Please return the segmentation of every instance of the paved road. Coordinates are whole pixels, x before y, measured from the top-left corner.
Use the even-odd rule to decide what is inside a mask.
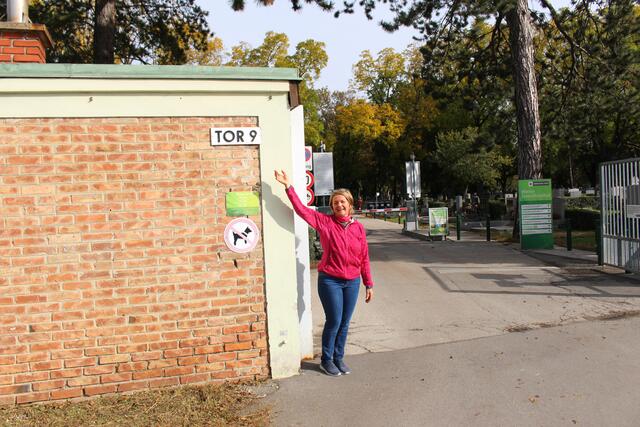
[[[640,319],[634,318],[611,321],[597,320],[640,311],[640,282],[625,274],[606,274],[585,266],[568,268],[546,264],[504,244],[476,242],[424,242],[400,235],[398,225],[363,218],[369,237],[373,273],[376,283],[374,303],[358,305],[352,324],[347,352],[353,375],[332,379],[317,372],[317,361],[303,363],[302,375],[276,383],[280,389],[265,400],[274,406],[275,425],[329,426],[420,425],[638,425],[640,418],[639,399],[640,361]],[[315,291],[312,303],[317,349],[323,318]]]
[[[626,320],[581,322],[557,327],[389,352],[363,354],[350,358],[353,374],[332,379],[316,371],[316,364],[306,363],[301,375],[279,382],[279,389],[266,400],[274,407],[275,426],[347,426],[351,427],[404,426],[594,426],[637,427],[640,419],[640,357],[640,318]]]
[[[584,267],[564,268],[550,265],[524,254],[510,245],[482,242],[426,242],[401,235],[399,225],[378,220],[362,218],[367,229],[375,288],[375,300],[370,304],[364,304],[362,295],[351,325],[347,354],[399,350],[423,345],[499,335],[511,330],[552,326],[566,322],[597,318],[621,311],[640,309],[640,281],[632,280],[624,274],[606,274]],[[312,303],[315,342],[318,349],[324,318],[322,308],[314,289]]]

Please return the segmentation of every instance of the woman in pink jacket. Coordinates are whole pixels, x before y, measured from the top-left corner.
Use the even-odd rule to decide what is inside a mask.
[[[295,192],[285,171],[275,171],[275,179],[285,186],[286,193],[296,213],[318,232],[323,250],[322,258],[318,266],[318,292],[325,314],[325,323],[322,336],[322,355],[320,367],[327,375],[337,376],[351,372],[343,360],[349,324],[357,301],[361,276],[366,290],[365,302],[370,302],[373,296],[373,282],[371,276],[367,242],[364,227],[351,216],[353,212],[353,197],[347,189],[339,189],[334,191],[330,199],[331,215],[322,214],[305,206]]]

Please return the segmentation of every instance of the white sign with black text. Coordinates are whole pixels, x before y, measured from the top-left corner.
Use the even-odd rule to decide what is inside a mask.
[[[246,127],[228,128],[211,128],[211,146],[238,145],[261,145],[261,133],[259,127]]]

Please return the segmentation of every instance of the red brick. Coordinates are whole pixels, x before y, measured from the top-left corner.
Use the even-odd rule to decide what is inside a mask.
[[[212,345],[202,346],[194,349],[194,352],[196,355],[201,354],[205,354],[218,353],[223,351],[225,347],[221,344],[214,344],[216,345]]]
[[[93,386],[84,388],[84,392],[85,396],[92,396],[110,393],[113,393],[117,391],[117,386],[115,385],[101,385],[99,386]]]
[[[0,356],[0,365],[11,365],[16,363],[16,356]]]
[[[118,384],[118,392],[122,392],[123,393],[131,391],[145,389],[149,388],[149,383],[145,381],[139,381],[137,382],[131,382]]]
[[[29,382],[46,380],[50,378],[50,375],[48,371],[42,371],[38,372],[33,372],[21,374],[14,375],[14,383],[25,383]]]
[[[86,357],[88,358],[69,359],[64,361],[65,367],[66,368],[82,367],[87,366],[92,366],[96,364],[96,358],[92,357]]]
[[[174,386],[179,384],[179,380],[176,376],[172,378],[153,379],[149,381],[149,387],[152,388],[166,387],[170,386]]]
[[[71,387],[82,386],[92,385],[99,384],[100,382],[100,377],[96,375],[97,376],[85,376],[74,378],[67,380],[67,385]]]
[[[135,362],[138,361],[144,361],[160,359],[162,357],[162,353],[159,351],[156,351],[152,352],[136,353],[131,355],[131,360]]]
[[[183,384],[188,384],[202,382],[208,381],[210,378],[210,374],[206,373],[199,373],[201,374],[197,374],[180,377],[180,383]]]
[[[156,360],[148,362],[148,368],[150,369],[161,368],[166,367],[177,366],[177,358],[173,359],[164,359]]]
[[[135,372],[132,374],[134,380],[143,379],[156,378],[165,376],[164,375],[164,369],[160,368],[156,368],[158,369],[150,369],[145,371]]]
[[[51,377],[51,379],[64,378],[70,378],[77,377],[81,375],[82,375],[82,369],[80,368],[74,368],[72,369],[67,369],[51,371],[50,373]]]
[[[15,405],[16,401],[16,396],[0,396],[0,406],[5,405],[9,406],[14,405]],[[0,55],[0,62],[2,62],[2,55]]]
[[[29,364],[17,364],[13,365],[6,365],[0,366],[0,375],[7,374],[14,374],[16,373],[27,372],[29,368]]]
[[[2,53],[5,54],[14,54],[12,55],[18,54],[22,54],[25,52],[25,48],[23,47],[3,47],[2,49]]]
[[[106,384],[104,383],[121,382],[129,381],[133,378],[131,373],[117,373],[119,374],[103,375],[101,377],[101,383]]]
[[[140,362],[128,363],[123,363],[118,365],[117,370],[119,372],[124,372],[141,371],[146,369],[149,367],[149,363],[145,361]]]
[[[166,368],[164,371],[164,375],[169,377],[174,376],[181,376],[193,373],[194,371],[194,367],[192,366],[180,366],[182,367],[178,367]]]
[[[81,349],[75,349],[71,350],[51,351],[51,358],[54,359],[76,359],[81,358],[83,354],[83,350]]]
[[[17,63],[44,63],[44,59],[42,56],[38,55],[17,55],[17,54],[13,56],[13,61]]]
[[[131,358],[129,354],[117,354],[119,355],[114,355],[100,356],[99,359],[99,365],[118,363],[130,362]]]
[[[32,387],[34,391],[39,391],[59,389],[65,386],[65,380],[53,380],[51,381],[37,382],[32,384]]]
[[[34,393],[31,393],[18,395],[16,399],[16,403],[20,404],[25,403],[48,400],[49,398],[49,392],[38,392]]]
[[[225,351],[250,350],[249,349],[253,348],[252,342],[250,341],[246,341],[248,342],[228,343],[224,344]]]
[[[81,387],[77,388],[72,388],[68,389],[56,390],[51,392],[51,399],[53,400],[64,399],[68,399],[73,398],[82,397],[83,391]]]
[[[83,369],[84,376],[85,375],[97,375],[110,374],[114,373],[116,369],[116,365],[111,364],[113,365],[103,365],[87,367]]]
[[[8,386],[0,387],[0,395],[13,394],[23,393],[27,393],[31,391],[31,386],[28,384],[18,384],[16,385],[12,385]]]

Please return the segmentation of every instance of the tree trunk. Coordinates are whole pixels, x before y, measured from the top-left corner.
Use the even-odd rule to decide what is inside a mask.
[[[538,107],[538,98],[534,62],[533,27],[527,0],[517,0],[517,4],[514,10],[507,15],[507,20],[510,30],[510,40],[513,63],[513,68],[515,88],[515,100],[517,115],[518,141],[518,171],[519,179],[534,179],[541,178],[542,168],[540,122]]]
[[[510,31],[510,42],[512,55],[518,135],[518,173],[519,179],[534,179],[541,178],[542,168],[540,121],[538,106],[538,98],[534,62],[533,27],[527,0],[517,0],[516,7],[507,14],[507,21]],[[513,237],[519,239],[519,227],[518,210],[516,204]]]
[[[96,0],[94,35],[94,63],[99,64],[114,64],[114,45],[116,18],[116,0]]]

